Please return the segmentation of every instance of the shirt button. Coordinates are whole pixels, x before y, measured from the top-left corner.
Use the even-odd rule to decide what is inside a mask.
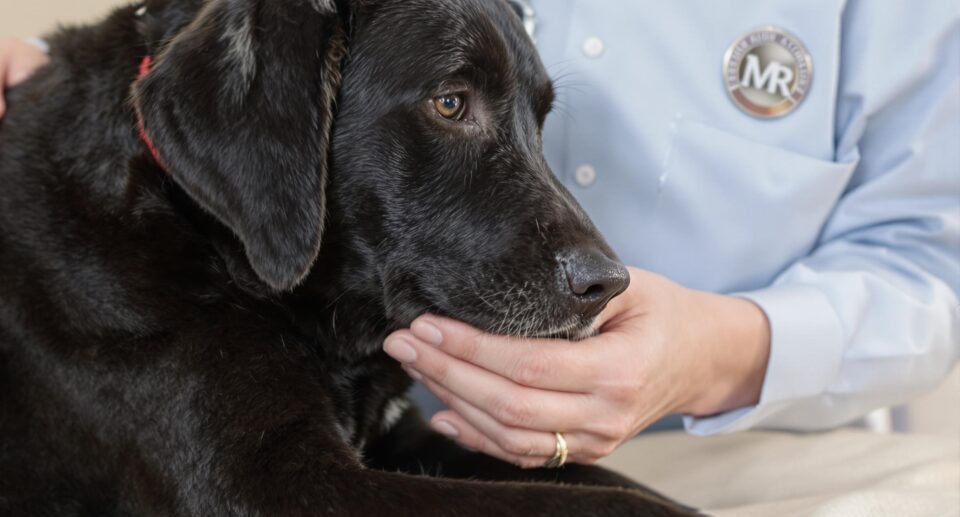
[[[575,180],[578,185],[585,188],[591,186],[596,180],[597,172],[593,166],[585,164],[577,168],[575,172]]]
[[[603,40],[597,37],[589,37],[584,41],[582,49],[585,56],[592,59],[599,57],[604,51],[605,46]]]

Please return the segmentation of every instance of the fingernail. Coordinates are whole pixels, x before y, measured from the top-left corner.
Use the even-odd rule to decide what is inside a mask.
[[[418,320],[411,325],[411,331],[419,338],[435,346],[443,343],[443,336],[438,327],[426,321]]]
[[[415,349],[408,343],[401,339],[395,339],[389,340],[384,344],[384,351],[393,358],[403,363],[414,363],[417,359],[417,354]]]
[[[458,437],[460,433],[456,428],[449,423],[442,420],[440,420],[433,423],[433,428],[438,432],[444,435],[449,437],[454,438]]]
[[[414,379],[418,381],[422,380],[422,374],[421,374],[415,370],[405,365],[401,366],[407,374]]]

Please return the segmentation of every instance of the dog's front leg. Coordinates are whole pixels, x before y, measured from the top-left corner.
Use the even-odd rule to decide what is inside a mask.
[[[266,467],[234,481],[235,504],[218,506],[219,512],[201,512],[196,515],[333,516],[416,516],[485,517],[489,515],[527,517],[604,515],[609,516],[690,516],[673,506],[649,499],[634,491],[609,488],[568,486],[539,483],[491,483],[478,481],[440,479],[357,467],[350,459],[333,454],[298,448],[300,456],[311,456],[317,462],[303,465],[304,469],[295,471],[282,466],[273,467],[271,458],[260,456]]]
[[[343,440],[332,423],[332,411],[322,408],[322,394],[301,388],[294,364],[287,364],[284,370],[264,371],[265,361],[261,355],[259,373],[277,381],[242,387],[229,382],[203,397],[223,403],[210,411],[214,442],[211,462],[201,474],[208,477],[207,489],[192,495],[211,506],[195,505],[190,513],[196,515],[304,516],[311,515],[362,516],[451,516],[460,517],[496,515],[509,516],[578,516],[589,515],[632,516],[639,515],[662,516],[688,515],[667,502],[650,498],[638,491],[599,487],[564,486],[544,483],[494,483],[463,479],[440,479],[370,468],[362,464],[359,454]]]
[[[367,461],[371,467],[391,471],[400,471],[412,474],[457,479],[476,479],[492,481],[515,481],[626,488],[638,491],[649,498],[681,512],[688,510],[666,497],[643,486],[615,472],[596,466],[570,464],[558,469],[524,469],[484,454],[466,450],[454,442],[430,429],[416,409],[409,409],[391,430],[367,451]]]
[[[341,435],[326,378],[330,374],[326,366],[307,351],[298,352],[294,337],[287,337],[283,343],[273,343],[268,332],[260,335],[235,329],[234,336],[220,336],[223,346],[183,346],[175,369],[197,375],[191,384],[178,384],[180,393],[150,391],[150,385],[142,385],[149,400],[184,400],[182,414],[186,421],[179,424],[180,433],[165,433],[156,437],[162,451],[149,451],[151,457],[161,457],[175,486],[166,492],[177,499],[178,515],[227,515],[285,517],[323,515],[350,516],[480,516],[677,515],[673,507],[648,498],[636,491],[526,483],[491,483],[472,480],[439,479],[369,468]],[[154,486],[140,486],[137,495],[141,501],[149,499]]]

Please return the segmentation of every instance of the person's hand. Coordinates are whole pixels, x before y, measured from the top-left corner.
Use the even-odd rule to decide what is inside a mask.
[[[763,382],[769,351],[769,325],[761,309],[747,300],[688,290],[660,276],[630,268],[631,284],[625,293],[612,301],[598,320],[599,335],[579,342],[513,338],[486,334],[462,323],[430,315],[419,318],[407,329],[396,332],[385,340],[384,351],[404,364],[404,368],[451,408],[433,415],[432,428],[464,445],[523,467],[540,467],[556,452],[555,431],[564,432],[570,453],[568,461],[589,464],[609,454],[620,444],[661,417],[676,412],[704,416],[757,403]]]
[[[18,38],[0,38],[0,118],[4,115],[6,108],[4,96],[4,90],[25,81],[35,70],[44,65],[49,61],[48,55],[35,45]]]

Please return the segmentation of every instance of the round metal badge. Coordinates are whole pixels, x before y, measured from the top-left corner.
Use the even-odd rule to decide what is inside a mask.
[[[779,117],[788,114],[802,102],[810,90],[813,74],[812,58],[800,40],[784,30],[774,27],[763,27],[747,33],[735,40],[724,55],[723,76],[729,94],[736,105],[745,112],[758,117],[767,118]]]

